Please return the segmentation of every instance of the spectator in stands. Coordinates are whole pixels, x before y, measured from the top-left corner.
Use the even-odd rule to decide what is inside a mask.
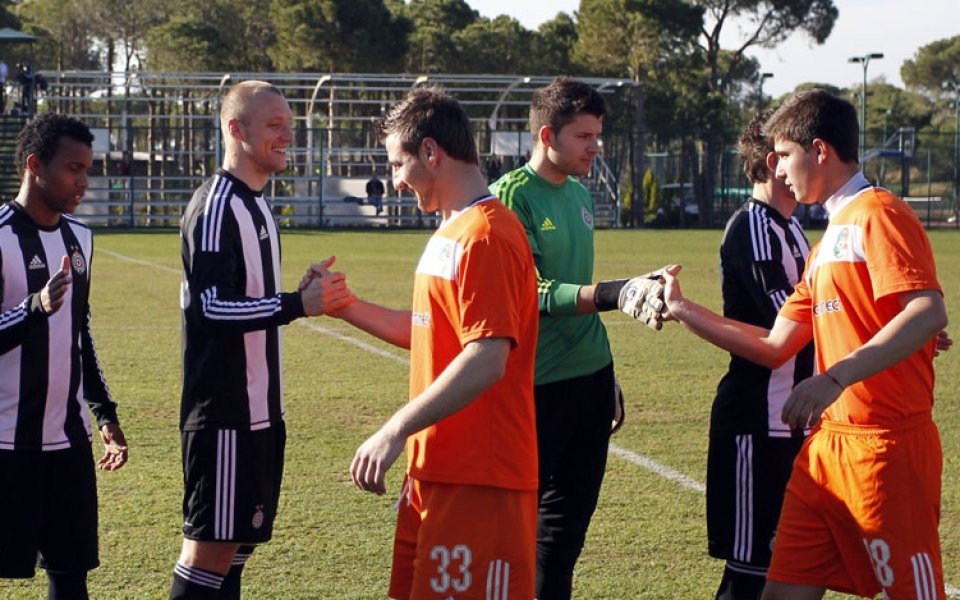
[[[488,182],[492,184],[500,178],[502,174],[502,163],[499,157],[495,154],[491,154],[488,158],[485,165]]]
[[[6,82],[9,76],[9,66],[0,58],[0,114],[5,113],[6,95]]]
[[[382,212],[382,199],[385,192],[385,187],[383,183],[374,172],[366,184],[367,202],[375,206],[377,216]]]

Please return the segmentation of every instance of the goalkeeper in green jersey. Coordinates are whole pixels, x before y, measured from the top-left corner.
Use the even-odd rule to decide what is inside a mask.
[[[537,266],[540,318],[535,381],[539,459],[540,502],[538,532],[536,597],[540,600],[568,599],[571,595],[573,568],[583,546],[590,519],[596,507],[605,468],[612,421],[615,429],[623,420],[622,397],[615,379],[609,340],[597,312],[618,309],[656,329],[661,328],[662,288],[659,273],[592,284],[594,256],[594,205],[590,193],[574,178],[587,175],[597,154],[606,106],[598,91],[574,79],[560,78],[535,92],[530,112],[530,128],[535,142],[529,162],[493,183],[491,190],[518,215],[525,228]]]

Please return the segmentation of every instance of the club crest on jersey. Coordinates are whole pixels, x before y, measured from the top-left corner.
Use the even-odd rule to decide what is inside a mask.
[[[258,505],[251,520],[251,524],[254,529],[260,529],[263,524],[265,519],[262,505]]]
[[[848,257],[850,254],[850,229],[847,227],[841,227],[836,234],[832,250],[834,258],[841,259]]]
[[[587,228],[592,230],[594,228],[594,224],[593,217],[585,207],[581,207],[581,215],[583,222]]]
[[[74,249],[70,259],[73,269],[77,274],[82,275],[85,273],[86,268],[86,264],[83,256],[78,249]]]

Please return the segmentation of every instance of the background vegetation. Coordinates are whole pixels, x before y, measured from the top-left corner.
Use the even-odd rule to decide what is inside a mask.
[[[748,114],[773,100],[761,95],[762,72],[747,52],[753,47],[774,47],[797,30],[817,44],[828,39],[839,12],[833,0],[582,0],[574,15],[560,13],[533,32],[511,17],[484,18],[462,0],[71,0],[0,0],[0,26],[8,25],[37,35],[36,68],[49,70],[168,71],[255,73],[270,72],[367,73],[476,73],[538,75],[570,74],[631,79],[630,100],[617,110],[629,111],[633,161],[625,178],[636,196],[632,204],[638,218],[645,204],[639,198],[647,152],[669,152],[683,157],[681,181],[691,181],[702,223],[711,224],[723,149],[733,143]],[[956,181],[954,141],[959,112],[950,104],[960,87],[960,35],[924,46],[901,67],[905,90],[880,81],[870,82],[867,147],[879,147],[896,128],[911,127],[936,150],[928,160],[947,167],[933,181]],[[860,86],[832,91],[849,98],[861,93]],[[958,193],[950,185],[932,193]]]

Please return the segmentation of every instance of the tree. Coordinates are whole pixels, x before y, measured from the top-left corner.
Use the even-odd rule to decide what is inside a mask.
[[[27,0],[20,6],[24,30],[38,38],[36,53],[37,68],[54,68],[58,70],[75,69],[103,69],[94,50],[93,22],[94,18],[93,0],[77,0],[70,2],[63,2],[59,0]]]
[[[577,25],[571,16],[559,11],[552,20],[542,23],[532,39],[533,49],[530,57],[529,72],[539,74],[572,74],[574,70],[572,56],[578,38]]]
[[[409,72],[428,73],[462,72],[459,66],[462,59],[454,41],[454,35],[481,19],[479,13],[471,8],[464,0],[411,0],[408,5],[396,0],[391,5],[394,13],[402,16],[413,25],[409,37],[409,51],[404,69]]]
[[[901,67],[901,76],[908,88],[914,88],[929,95],[937,100],[943,92],[942,82],[952,82],[960,87],[960,35],[949,38],[935,41],[918,49],[913,59],[906,60]]]
[[[461,58],[457,63],[455,72],[464,73],[480,73],[511,74],[527,72],[532,58],[533,34],[512,17],[502,15],[492,19],[482,18],[453,35],[456,52]]]
[[[406,51],[407,22],[394,16],[382,0],[272,0],[271,10],[277,33],[277,40],[268,52],[279,70],[335,72],[390,72],[402,66]]]
[[[737,85],[756,76],[756,69],[743,68],[747,50],[755,46],[769,48],[783,41],[795,31],[800,31],[819,44],[823,43],[831,32],[838,13],[832,0],[691,0],[703,9],[707,18],[703,25],[700,49],[707,63],[706,87],[713,100],[704,135],[706,146],[706,158],[701,176],[699,200],[700,215],[704,225],[712,222],[713,197],[716,185],[720,154],[724,144],[732,140],[733,134],[727,120],[729,113],[725,109],[725,99],[734,95]],[[721,47],[721,36],[725,25],[735,20],[744,25],[744,33],[735,49],[727,50]]]
[[[170,71],[226,71],[229,60],[229,54],[220,34],[220,28],[192,17],[178,17],[151,30],[148,36],[149,55],[148,66],[151,70]]]
[[[643,200],[635,196],[641,192],[646,148],[645,89],[649,81],[669,57],[689,52],[702,22],[702,10],[681,0],[582,0],[578,14],[578,37],[574,52],[575,60],[593,74],[631,78],[634,83],[635,112],[632,133],[633,140],[628,162],[634,197],[631,202],[634,223],[642,223]]]
[[[155,25],[162,21],[162,0],[90,0],[93,17],[91,27],[92,32],[101,47],[105,65],[111,70],[115,67],[120,67],[125,72],[132,71],[135,60],[138,68],[142,66],[148,32]],[[121,53],[119,65],[115,54],[119,49]]]
[[[180,0],[166,4],[161,23],[150,30],[147,37],[147,62],[150,69],[172,71],[236,71],[257,72],[273,70],[274,66],[267,51],[276,38],[268,2],[247,2],[240,0],[218,0],[200,3]]]

